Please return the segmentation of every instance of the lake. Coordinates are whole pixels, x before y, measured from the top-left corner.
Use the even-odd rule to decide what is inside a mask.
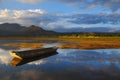
[[[35,41],[25,40],[0,40],[0,79],[3,80],[120,80],[120,49],[100,49],[90,50],[72,49],[59,49],[57,50],[58,54],[42,59],[25,64],[20,66],[14,67],[9,64],[12,58],[9,53],[13,50],[23,50],[26,48],[14,47],[10,47],[2,46],[3,44],[10,43],[30,42],[34,42]],[[54,42],[44,45],[44,47],[49,47],[61,44],[58,42]]]

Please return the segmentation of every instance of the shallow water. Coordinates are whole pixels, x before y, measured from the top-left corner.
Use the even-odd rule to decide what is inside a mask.
[[[35,61],[21,66],[15,67],[11,66],[9,63],[12,58],[9,54],[10,51],[18,49],[17,50],[21,49],[22,51],[22,48],[12,47],[4,47],[1,45],[7,42],[9,43],[16,42],[14,41],[2,41],[4,42],[0,42],[0,79],[5,80],[120,80],[120,49],[109,49],[89,50],[71,49],[58,49],[57,51],[59,54]],[[54,46],[60,44],[58,43],[53,43],[43,46],[45,47],[49,47]],[[16,41],[17,42],[15,43],[19,42],[20,41]]]

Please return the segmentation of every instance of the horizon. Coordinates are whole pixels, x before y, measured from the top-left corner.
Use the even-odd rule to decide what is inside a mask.
[[[59,32],[63,32],[61,31],[68,32],[76,32],[76,30],[84,29],[89,28],[99,28],[101,27],[102,30],[100,31],[105,30],[103,28],[115,29],[112,31],[119,31],[120,29],[120,1],[118,0],[96,0],[56,0],[57,1],[51,0],[0,0],[0,24],[7,23],[15,23],[19,24],[23,26],[27,26],[34,25],[42,27],[43,29],[56,31]]]
[[[74,28],[74,32],[73,30],[72,32],[73,29],[67,29],[67,31],[63,30],[64,31],[58,31],[46,29],[43,27],[35,25],[25,26],[20,25],[22,24],[14,23],[3,23],[1,24],[0,25],[0,29],[2,27],[3,28],[2,24],[3,25],[5,26],[5,24],[7,28],[8,27],[11,25],[14,25],[10,27],[12,28],[13,26],[13,28],[19,27],[17,26],[24,28],[22,27],[27,28],[28,28],[32,26],[43,29],[44,30],[49,31],[53,31],[59,33],[67,33],[65,32],[70,33],[82,33],[80,32],[84,33],[82,32],[89,32],[87,33],[91,32],[98,33],[96,32],[101,33],[120,33],[119,29],[117,32],[113,30],[115,29],[111,27],[111,28],[102,27],[98,27],[84,28]],[[103,32],[102,30],[103,28]],[[15,27],[15,26],[16,26],[17,27]],[[9,29],[10,29],[10,28],[9,27]],[[5,30],[5,29],[4,28],[4,30]],[[87,30],[88,31],[86,31],[86,30]]]

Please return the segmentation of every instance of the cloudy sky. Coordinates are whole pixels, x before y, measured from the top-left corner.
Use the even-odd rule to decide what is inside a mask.
[[[18,23],[25,26],[36,25],[41,27],[45,29],[59,31],[64,31],[71,30],[76,31],[76,29],[87,28],[93,28],[102,27],[109,28],[120,29],[120,0],[0,0],[0,24],[5,23]]]

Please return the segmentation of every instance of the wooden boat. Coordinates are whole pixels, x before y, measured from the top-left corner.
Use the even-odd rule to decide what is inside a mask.
[[[36,49],[32,50],[20,51],[13,51],[9,54],[12,54],[10,55],[14,57],[10,63],[10,64],[14,66],[18,66],[32,61],[40,59],[51,56],[52,55],[58,54],[57,53],[57,51],[55,51],[59,48],[55,47],[51,47],[49,48]]]

